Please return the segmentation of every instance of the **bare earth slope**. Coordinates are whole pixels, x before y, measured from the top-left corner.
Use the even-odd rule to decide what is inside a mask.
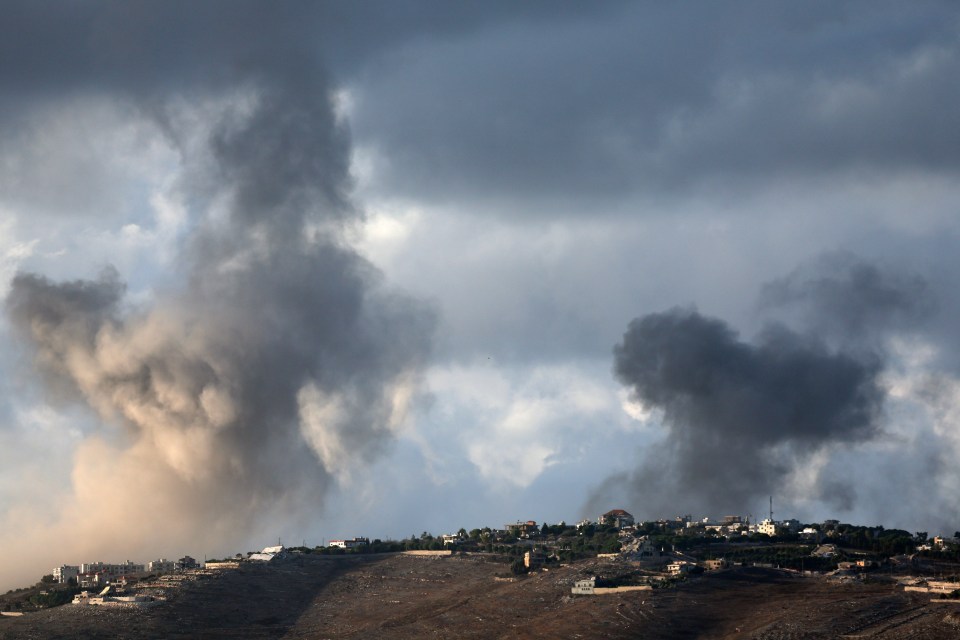
[[[0,639],[25,638],[49,639],[238,638],[245,639],[400,638],[728,638],[782,639],[858,637],[946,640],[960,637],[960,605],[930,603],[929,596],[907,594],[888,583],[840,584],[819,578],[799,578],[770,569],[735,569],[707,575],[675,589],[601,596],[570,596],[571,582],[592,572],[600,565],[593,560],[530,575],[520,580],[503,579],[505,566],[479,557],[419,558],[392,554],[388,556],[301,556],[268,565],[245,564],[241,569],[193,582],[171,593],[170,601],[140,610],[66,606],[18,618],[0,618]]]

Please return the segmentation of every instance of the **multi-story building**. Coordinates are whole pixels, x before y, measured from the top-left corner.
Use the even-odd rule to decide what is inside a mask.
[[[68,582],[72,579],[76,580],[79,574],[79,566],[63,565],[53,569],[53,576],[55,581],[59,583],[64,584]]]
[[[175,562],[161,558],[157,560],[149,562],[147,566],[148,571],[155,573],[167,573],[175,571]]]
[[[757,532],[763,534],[770,536],[776,536],[778,531],[778,526],[776,522],[770,519],[764,519],[757,527]]]

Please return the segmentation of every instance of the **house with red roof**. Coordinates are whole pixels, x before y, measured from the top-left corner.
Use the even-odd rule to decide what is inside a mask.
[[[622,509],[614,509],[602,515],[598,518],[598,522],[602,524],[609,524],[621,529],[635,524],[634,516]]]

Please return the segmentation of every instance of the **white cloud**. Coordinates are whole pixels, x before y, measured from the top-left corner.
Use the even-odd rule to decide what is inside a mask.
[[[548,468],[563,459],[576,458],[585,442],[596,436],[595,428],[617,429],[616,420],[604,421],[602,416],[615,414],[618,404],[617,390],[605,380],[602,384],[583,371],[567,364],[500,369],[491,364],[477,364],[470,366],[452,366],[435,368],[428,373],[428,385],[438,401],[432,410],[443,423],[458,427],[450,434],[483,479],[498,486],[527,487]]]

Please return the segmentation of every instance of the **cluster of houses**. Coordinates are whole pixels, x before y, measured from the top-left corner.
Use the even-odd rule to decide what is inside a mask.
[[[954,546],[960,545],[960,538],[952,537],[936,536],[927,543],[918,546],[917,551],[941,551]]]
[[[741,516],[726,516],[716,523],[709,518],[695,520],[689,514],[671,519],[662,519],[655,522],[660,530],[671,530],[680,535],[701,535],[708,533],[724,537],[747,536],[757,533],[775,536],[788,534],[818,542],[823,536],[819,529],[803,528],[799,520],[791,519],[777,521],[767,518],[758,523],[751,523],[749,519]],[[532,541],[542,537],[542,526],[533,520],[505,523],[501,529],[483,529],[483,542],[503,542],[515,538]],[[613,509],[597,517],[596,521],[585,519],[575,525],[580,529],[589,526],[603,525],[616,527],[628,539],[638,532],[634,516],[622,509]],[[437,538],[446,547],[468,547],[472,540],[462,528],[458,533],[443,534]],[[330,540],[328,547],[350,549],[370,543],[369,538],[357,537],[350,539]],[[838,521],[827,521],[823,524],[838,524]],[[566,526],[566,522],[560,521],[559,526]]]
[[[815,540],[820,534],[818,530],[811,528],[802,529],[799,520],[789,519],[778,521],[766,519],[752,525],[748,519],[741,516],[725,516],[720,522],[714,522],[709,518],[694,520],[689,514],[668,520],[662,519],[655,522],[660,530],[673,530],[679,534],[700,535],[708,531],[724,537],[747,536],[758,533],[774,536],[788,534],[795,534]],[[638,532],[634,516],[622,509],[613,509],[601,515],[594,521],[586,519],[577,523],[577,528],[600,525],[614,526],[626,536]],[[502,529],[490,530],[491,540],[496,541],[512,536],[522,539],[533,539],[541,536],[541,528],[536,521],[530,520],[505,524]],[[446,534],[440,537],[445,545],[460,545],[468,539],[462,531],[456,534]],[[559,525],[566,526],[562,520]]]
[[[598,516],[597,521],[583,520],[577,523],[577,529],[600,525],[617,528],[621,547],[620,555],[639,563],[660,566],[668,575],[682,575],[692,571],[720,569],[726,566],[725,560],[709,560],[699,563],[681,553],[659,547],[645,534],[653,523],[661,531],[671,531],[677,535],[714,535],[729,538],[759,534],[774,536],[789,534],[820,544],[812,555],[835,555],[835,546],[827,543],[839,521],[825,520],[822,529],[803,527],[798,520],[789,519],[778,521],[768,518],[754,524],[748,518],[732,515],[715,522],[708,518],[696,520],[687,515],[637,526],[634,516],[622,509],[614,509]],[[148,574],[166,574],[201,568],[201,564],[189,555],[174,561],[161,558],[143,565],[128,561],[119,565],[100,562],[58,566],[53,571],[54,581],[87,589],[102,588],[108,585],[122,585]],[[530,548],[524,556],[524,565],[529,569],[537,568],[546,561],[542,545],[536,542],[548,529],[531,520],[505,524],[502,529],[484,529],[482,535],[483,542],[497,542],[518,539],[529,542]],[[241,560],[269,562],[288,553],[283,546],[275,546],[235,559],[205,563],[208,569],[236,568]],[[439,539],[445,547],[469,548],[474,543],[462,528],[458,533],[442,535]],[[917,550],[940,550],[960,544],[959,538],[938,536],[919,546]],[[351,549],[371,544],[367,537],[330,540],[328,547]],[[563,521],[558,526],[567,527]]]
[[[119,564],[113,564],[100,562],[90,563],[82,563],[78,565],[62,565],[54,569],[52,574],[55,582],[63,584],[72,584],[87,589],[104,587],[109,584],[125,583],[147,573],[168,573],[185,570],[199,568],[199,563],[189,555],[175,561],[160,559],[150,562],[145,565],[129,561]]]

